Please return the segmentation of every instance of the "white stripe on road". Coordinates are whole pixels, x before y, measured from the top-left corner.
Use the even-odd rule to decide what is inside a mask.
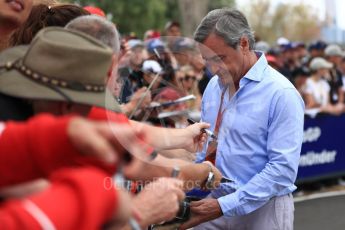
[[[294,201],[295,203],[300,202],[316,199],[324,198],[329,197],[345,195],[345,191],[334,191],[330,192],[327,192],[315,194],[307,195],[299,197],[294,198]]]

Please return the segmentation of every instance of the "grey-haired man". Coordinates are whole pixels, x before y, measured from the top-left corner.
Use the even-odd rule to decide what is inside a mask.
[[[211,139],[197,158],[201,162],[204,158],[216,161],[214,165],[226,176],[232,179],[236,182],[223,184],[217,189],[213,191],[209,197],[191,204],[192,218],[181,227],[184,229],[201,224],[193,229],[226,229],[267,230],[280,229],[289,230],[293,229],[293,201],[291,193],[296,189],[294,182],[296,178],[303,135],[304,104],[299,94],[294,87],[285,77],[269,66],[264,54],[254,51],[254,36],[244,15],[236,9],[217,9],[209,13],[201,22],[194,35],[195,40],[199,42],[199,47],[202,55],[213,72],[216,76],[211,79],[204,93],[202,104],[202,120],[211,124],[211,129],[218,134],[217,143]]]

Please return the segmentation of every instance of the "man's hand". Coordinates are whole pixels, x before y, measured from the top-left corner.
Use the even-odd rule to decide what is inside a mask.
[[[146,92],[147,90],[147,88],[145,87],[141,87],[143,88],[138,89],[133,95],[130,100],[130,103],[132,103],[136,106],[138,102],[139,102],[141,98],[145,96],[145,97],[142,102],[142,103],[139,108],[143,108],[150,105],[150,104],[152,100],[151,91]]]
[[[137,138],[138,133],[128,124],[119,124],[103,122],[95,122],[86,120],[82,118],[73,118],[68,125],[67,134],[72,144],[80,153],[85,155],[94,156],[108,164],[113,164],[118,161],[119,157],[121,159],[123,154],[128,151],[134,154],[144,154],[143,149],[138,145]]]
[[[150,105],[150,104],[152,100],[151,91],[147,91],[147,89],[146,87],[142,87],[135,92],[130,99],[130,101],[126,104],[122,105],[122,109],[125,114],[129,115],[134,112],[132,111],[135,109],[142,109]],[[144,97],[139,107],[137,108],[137,105],[141,100],[142,97]],[[135,112],[137,112],[136,110]]]
[[[116,205],[116,209],[114,212],[113,218],[107,223],[106,224],[106,228],[107,230],[114,229],[118,229],[123,227],[127,224],[129,220],[132,215],[133,210],[132,207],[132,199],[130,194],[125,190],[119,187],[118,186],[115,190],[117,194],[118,200],[118,204]]]
[[[190,152],[194,153],[201,150],[203,146],[207,139],[207,135],[200,130],[205,129],[206,129],[210,127],[211,126],[207,123],[201,122],[200,123],[196,123],[185,128],[186,134],[186,142],[184,146],[184,149]]]
[[[191,206],[190,206],[192,214],[191,213],[191,218],[186,222],[181,225],[179,229],[182,230],[190,228],[198,225],[205,222],[221,217],[223,214],[217,199],[204,199],[199,201],[191,202]]]
[[[128,224],[131,217],[135,219],[137,219],[135,218],[141,219],[141,215],[140,215],[132,204],[133,198],[127,191],[122,188],[118,187],[116,188],[115,189],[117,194],[118,200],[118,204],[116,205],[116,209],[112,218],[102,226],[102,229],[109,230],[116,230],[120,229],[125,230],[130,230],[132,229],[130,225]]]
[[[114,136],[112,132],[107,123],[95,122],[88,121],[84,119],[80,118],[73,118],[68,125],[67,134],[73,146],[81,153],[87,155],[92,155],[97,157],[107,163],[116,163],[118,154],[112,144]]]
[[[161,178],[145,186],[143,190],[133,199],[133,205],[137,211],[141,214],[142,220],[140,224],[143,229],[149,225],[172,219],[175,217],[179,209],[179,203],[184,199],[185,195],[182,189],[183,183],[179,180],[172,178]]]
[[[121,39],[120,52],[118,56],[118,61],[120,64],[125,62],[128,66],[128,61],[131,51],[127,41],[126,41],[123,39],[122,41]],[[123,65],[119,65],[120,67]]]
[[[222,175],[220,171],[209,161],[204,161],[203,164],[207,164],[210,169],[210,172],[212,172],[214,176],[214,179],[212,183],[208,185],[210,187],[206,187],[206,184],[202,185],[202,189],[208,190],[217,188],[220,184],[222,177]],[[205,179],[205,183],[207,180],[208,174],[206,178]]]
[[[146,179],[150,180],[153,178],[147,178],[147,170],[151,170],[150,169],[152,166],[152,164],[146,160],[144,159],[139,159],[138,157],[134,156],[133,155],[132,161],[127,164],[123,166],[122,171],[123,174],[126,179],[133,180],[146,180]]]

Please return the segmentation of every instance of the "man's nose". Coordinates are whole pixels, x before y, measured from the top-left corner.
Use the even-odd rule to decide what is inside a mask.
[[[219,70],[219,65],[215,63],[207,63],[207,66],[210,71],[214,74],[216,74]]]

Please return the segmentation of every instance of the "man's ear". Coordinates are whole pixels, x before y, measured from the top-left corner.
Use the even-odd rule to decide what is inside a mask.
[[[248,52],[249,50],[249,41],[247,37],[243,36],[242,36],[240,40],[240,48],[242,52]]]

